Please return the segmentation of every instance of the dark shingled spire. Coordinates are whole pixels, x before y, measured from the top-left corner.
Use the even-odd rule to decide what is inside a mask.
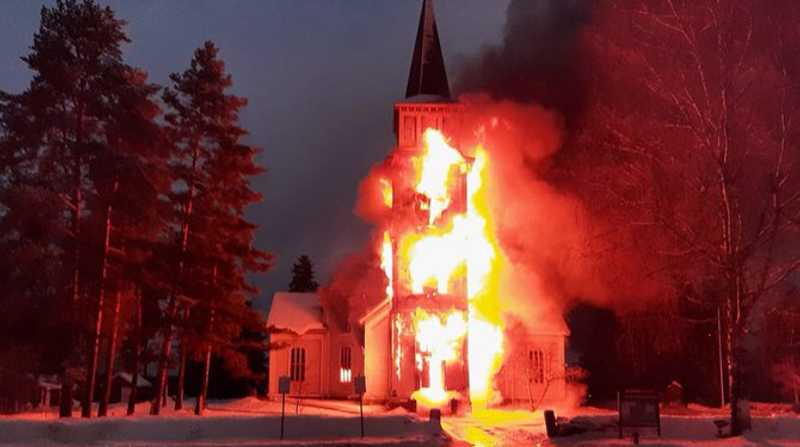
[[[429,95],[438,96],[449,99],[450,91],[433,8],[433,0],[423,0],[423,4],[408,82],[406,93],[406,98],[421,95]]]

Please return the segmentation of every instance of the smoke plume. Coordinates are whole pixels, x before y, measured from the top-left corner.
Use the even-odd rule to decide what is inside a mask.
[[[461,62],[461,69],[457,74],[455,90],[460,93],[481,92],[496,100],[508,100],[525,103],[536,103],[550,109],[554,109],[566,117],[568,124],[582,109],[585,91],[587,67],[581,46],[581,33],[591,17],[591,6],[589,0],[512,0],[507,10],[503,41],[502,45],[485,49],[481,54]]]

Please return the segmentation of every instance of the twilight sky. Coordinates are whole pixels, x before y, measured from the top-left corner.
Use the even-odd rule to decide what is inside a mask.
[[[404,92],[422,0],[124,0],[99,0],[128,22],[127,31],[132,41],[124,50],[127,63],[147,70],[153,82],[165,84],[169,73],[186,69],[194,50],[209,38],[217,44],[234,80],[233,92],[250,100],[241,117],[242,125],[250,131],[249,142],[264,149],[259,161],[267,168],[267,173],[253,180],[254,187],[264,195],[264,202],[249,209],[249,218],[260,226],[255,245],[278,255],[276,268],[255,280],[261,290],[257,307],[266,308],[273,292],[288,287],[291,265],[297,256],[306,252],[315,262],[320,279],[325,282],[336,261],[365,241],[369,230],[352,213],[359,180],[390,151],[392,143],[392,105]],[[500,42],[508,0],[440,0],[436,2],[437,22],[452,86],[461,59],[478,52],[482,46]],[[31,74],[19,58],[26,54],[38,25],[40,7],[53,1],[3,0],[0,6],[0,91],[19,92],[28,85]]]

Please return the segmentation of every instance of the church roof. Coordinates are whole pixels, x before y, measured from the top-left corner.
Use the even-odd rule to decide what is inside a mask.
[[[536,323],[532,325],[531,333],[535,335],[557,335],[570,336],[570,331],[565,320],[559,316],[560,317],[546,318],[541,320],[537,320]]]
[[[433,0],[423,0],[422,8],[407,86],[406,98],[411,98],[420,95],[427,95],[449,100],[451,95],[433,8]]]
[[[288,330],[300,335],[312,330],[319,329],[326,329],[323,319],[323,314],[321,302],[319,296],[314,293],[303,293],[277,292],[274,294],[267,321],[267,327],[282,330]]]
[[[126,372],[118,372],[115,377],[118,377],[126,383],[131,385],[133,381],[132,375]],[[139,376],[137,379],[137,388],[145,388],[152,387],[151,383],[143,377]]]

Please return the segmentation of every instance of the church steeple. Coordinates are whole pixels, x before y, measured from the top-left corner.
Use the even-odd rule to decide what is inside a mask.
[[[406,93],[406,98],[422,95],[438,96],[450,100],[450,91],[433,7],[433,0],[423,0],[422,8]]]

